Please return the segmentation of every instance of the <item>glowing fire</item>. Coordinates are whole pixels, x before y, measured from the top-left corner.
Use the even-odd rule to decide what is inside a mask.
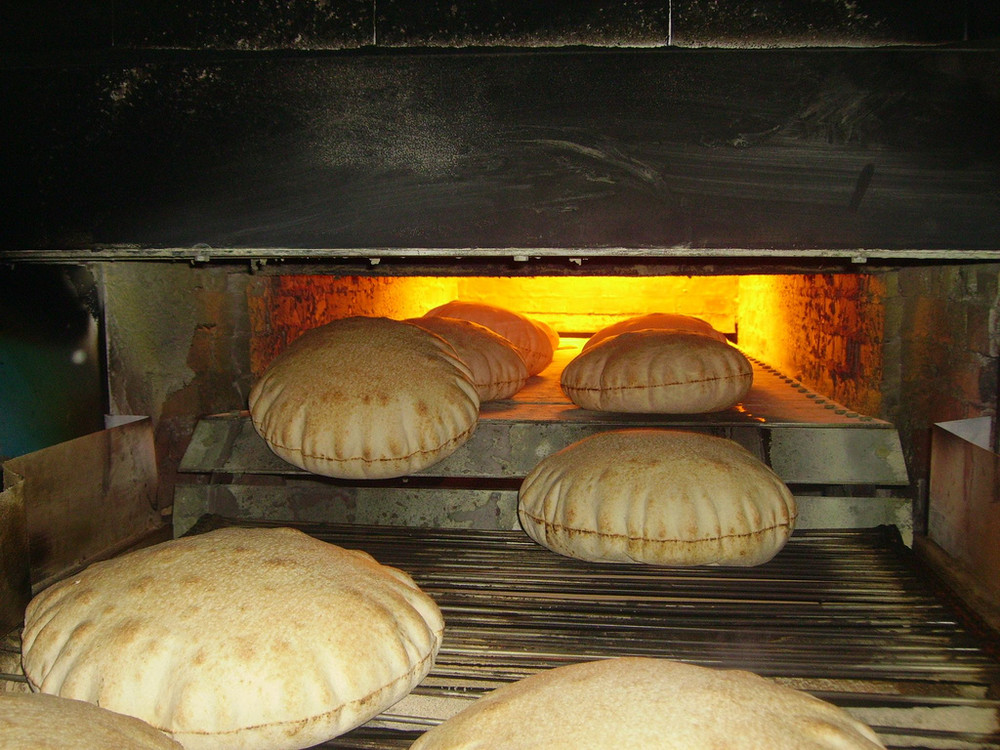
[[[454,299],[465,299],[498,305],[541,320],[561,332],[590,333],[616,320],[652,312],[677,312],[703,318],[725,333],[735,332],[738,298],[736,276],[685,277],[671,276],[629,278],[623,277],[369,277],[355,276],[289,275],[272,277],[253,288],[250,300],[254,370],[259,372],[274,355],[305,330],[335,319],[355,315],[378,315],[399,319],[422,316],[429,309]]]

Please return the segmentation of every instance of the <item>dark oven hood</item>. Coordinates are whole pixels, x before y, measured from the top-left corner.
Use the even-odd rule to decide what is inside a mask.
[[[936,27],[887,31],[876,2],[804,5],[851,7],[850,34],[819,16],[800,18],[791,4],[689,1],[621,20],[641,36],[579,34],[599,16],[593,3],[573,3],[558,37],[522,32],[434,36],[431,17],[470,27],[470,9],[501,4],[351,4],[297,2],[231,11],[223,3],[113,5],[111,43],[41,44],[17,24],[32,12],[13,8],[4,38],[13,51],[2,64],[7,158],[0,194],[11,220],[0,224],[0,282],[26,288],[26,271],[60,275],[74,266],[102,361],[97,386],[111,416],[148,415],[95,436],[155,479],[142,486],[126,471],[96,471],[125,485],[122,501],[103,492],[43,519],[87,531],[33,536],[36,554],[50,556],[49,538],[99,540],[118,512],[161,535],[195,534],[223,525],[293,525],[409,571],[445,608],[450,627],[438,666],[409,702],[327,747],[404,748],[425,729],[496,686],[569,661],[643,653],[753,670],[834,701],[876,728],[888,747],[998,747],[996,597],[972,613],[955,564],[926,537],[932,425],[997,411],[997,291],[1000,273],[1000,43],[946,24],[957,12],[940,4],[907,5],[902,22]],[[634,305],[643,276],[737,278],[723,310],[738,344],[768,346],[756,362],[757,399],[718,419],[677,423],[736,439],[780,471],[802,502],[802,522],[780,560],[748,570],[638,568],[611,570],[548,554],[514,528],[519,482],[542,455],[594,431],[637,422],[572,412],[553,370],[514,400],[483,411],[475,443],[431,471],[387,481],[343,482],[294,470],[271,454],[250,426],[246,396],[264,361],[290,332],[346,314],[413,316],[478,280],[533,282],[535,276],[616,276],[630,287],[612,296]],[[25,688],[16,631],[0,641],[0,690]],[[560,317],[560,332],[577,347],[601,308],[591,292],[577,318]],[[41,285],[14,298],[20,323],[54,303]],[[533,285],[505,302],[563,316]],[[82,19],[43,0],[36,11],[47,30]],[[316,20],[333,5],[349,30],[334,40]],[[654,287],[653,306],[697,297]],[[21,520],[1,526],[31,549]],[[962,3],[967,31],[982,2]],[[727,23],[755,34],[701,32]],[[55,551],[77,564],[80,546]]]
[[[380,49],[326,51],[136,50],[14,66],[3,74],[10,110],[4,202],[19,220],[3,225],[0,247],[12,259],[57,260],[120,258],[385,258],[438,256],[571,259],[639,257],[692,259],[756,257],[841,260],[992,259],[1000,257],[1000,151],[1000,53],[994,45],[927,47],[752,49]]]

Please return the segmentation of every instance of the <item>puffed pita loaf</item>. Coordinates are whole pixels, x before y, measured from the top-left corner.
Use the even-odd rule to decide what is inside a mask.
[[[183,746],[139,719],[110,711],[87,702],[36,693],[17,693],[13,694],[0,694],[0,748],[27,750],[181,750]]]
[[[25,675],[34,690],[89,702],[141,719],[182,743],[187,750],[229,749],[288,750],[316,745],[361,724],[408,694],[427,675],[440,646],[444,625],[439,607],[404,572],[380,564],[364,552],[344,549],[288,528],[229,528],[175,540],[95,564],[39,593],[27,607],[22,644]]]
[[[508,340],[486,327],[469,320],[443,317],[421,317],[405,321],[444,338],[455,349],[458,356],[469,368],[481,403],[511,397],[522,389],[528,377],[527,369],[519,353]]]
[[[483,325],[509,340],[521,354],[530,375],[536,375],[551,363],[555,349],[548,333],[531,318],[499,306],[464,300],[454,300],[426,312],[425,317],[446,317],[470,320]]]
[[[552,668],[496,689],[426,733],[411,745],[411,750],[593,750],[708,750],[885,750],[875,731],[837,706],[748,671],[722,670],[649,657],[617,657]]]
[[[582,351],[586,350],[607,338],[626,332],[649,329],[670,330],[677,330],[702,333],[723,342],[727,341],[725,335],[716,329],[709,323],[701,318],[677,313],[651,313],[632,317],[609,325],[597,331],[583,344]]]
[[[335,321],[304,333],[275,358],[250,391],[249,408],[254,426],[273,452],[291,464],[317,474],[347,479],[376,479],[407,475],[436,463],[459,448],[473,433],[479,414],[479,398],[469,369],[445,340],[406,323],[385,318],[359,316]]]
[[[596,433],[542,459],[523,481],[519,492],[518,513],[521,526],[532,539],[562,555],[595,562],[636,562],[653,564],[750,566],[769,561],[785,545],[793,529],[797,513],[795,499],[785,484],[770,468],[735,441],[694,432],[659,429],[627,429]]]
[[[532,322],[540,328],[545,334],[549,340],[554,353],[559,347],[561,338],[558,332],[550,325],[541,319],[531,318]]]
[[[672,330],[644,329],[607,338],[578,355],[566,365],[561,375],[561,388],[576,405],[588,410],[641,413],[706,413],[724,410],[740,402],[751,389],[754,369],[748,359],[735,347],[702,334]]]

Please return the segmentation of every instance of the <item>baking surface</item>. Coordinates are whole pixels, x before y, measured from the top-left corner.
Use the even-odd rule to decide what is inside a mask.
[[[918,746],[942,748],[995,747],[1000,739],[994,690],[1000,679],[1000,663],[950,605],[938,597],[927,577],[891,529],[797,532],[771,562],[750,568],[649,566],[588,563],[554,554],[518,531],[398,529],[315,524],[301,527],[325,541],[370,552],[378,561],[404,570],[441,606],[446,622],[444,642],[433,669],[417,690],[370,723],[322,746],[350,748],[406,748],[419,732],[460,710],[486,691],[541,670],[583,660],[616,656],[658,656],[711,667],[747,669],[833,702],[875,728],[889,748]],[[225,519],[204,518],[195,532],[228,523]]]
[[[976,622],[941,595],[931,576],[890,529],[796,532],[773,560],[753,568],[690,567],[588,563],[554,554],[518,531],[395,528],[336,524],[267,524],[294,525],[324,541],[371,554],[380,562],[404,570],[440,606],[446,622],[445,637],[432,671],[412,693],[368,723],[319,747],[378,750],[407,749],[420,733],[453,715],[491,689],[546,669],[590,659],[624,656],[652,656],[717,668],[744,668],[837,705],[874,728],[888,748],[932,747],[947,750],[1000,747],[1000,705],[995,692],[1000,680],[998,654]],[[15,630],[0,642],[0,692],[27,692],[19,658],[20,638]],[[192,534],[238,523],[218,516],[204,516]]]
[[[510,400],[483,404],[476,428],[469,440],[450,455],[413,475],[423,477],[522,478],[544,457],[598,431],[640,427],[695,429],[735,440],[767,463],[788,483],[831,484],[907,485],[909,481],[897,431],[892,424],[853,412],[814,393],[762,363],[754,363],[754,384],[744,402],[719,413],[682,415],[617,413],[590,411],[576,407],[561,391],[558,378],[565,364],[579,351],[584,339],[563,340],[552,363]],[[207,416],[199,421],[179,469],[186,473],[209,473],[309,475],[276,456],[254,429],[247,411]]]
[[[579,354],[586,338],[563,338],[551,364],[538,375],[530,378],[523,389],[510,400],[487,403],[481,406],[481,420],[565,420],[589,422],[622,422],[663,425],[684,425],[773,423],[780,424],[890,426],[885,422],[854,412],[839,404],[815,393],[796,381],[781,374],[766,364],[751,359],[754,370],[753,386],[745,399],[733,408],[711,414],[675,415],[626,414],[588,411],[575,406],[560,388],[560,375],[567,364]]]

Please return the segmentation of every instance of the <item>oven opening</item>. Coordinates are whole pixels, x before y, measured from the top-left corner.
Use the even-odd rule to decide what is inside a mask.
[[[419,317],[438,306],[457,299],[502,307],[546,324],[561,335],[551,363],[511,397],[482,404],[474,434],[458,451],[408,477],[362,483],[314,477],[272,455],[242,409],[200,419],[180,464],[172,509],[175,534],[184,534],[204,513],[273,520],[340,521],[405,526],[457,526],[507,530],[517,528],[517,486],[540,459],[595,432],[639,425],[696,430],[736,440],[777,472],[802,502],[798,525],[802,528],[894,528],[907,545],[920,526],[902,439],[882,405],[897,398],[886,374],[884,317],[892,306],[882,275],[862,273],[717,274],[713,275],[477,276],[272,273],[250,275],[245,292],[251,379],[259,380],[276,355],[306,331],[351,316],[379,316],[399,320]],[[611,323],[651,313],[677,313],[702,319],[721,333],[753,363],[753,385],[746,397],[729,409],[703,414],[619,414],[578,408],[561,386],[561,371],[579,354],[588,337]],[[190,484],[236,474],[224,492]]]
[[[721,332],[744,352],[855,412],[877,417],[882,399],[885,283],[873,274],[814,274],[678,276],[492,277],[483,276],[385,277],[311,275],[277,275],[260,278],[249,293],[251,370],[258,377],[277,353],[307,329],[351,315],[383,316],[398,319],[418,317],[437,306],[458,299],[500,306],[546,323],[561,335],[564,348],[619,320],[651,313],[677,313],[700,318]]]

